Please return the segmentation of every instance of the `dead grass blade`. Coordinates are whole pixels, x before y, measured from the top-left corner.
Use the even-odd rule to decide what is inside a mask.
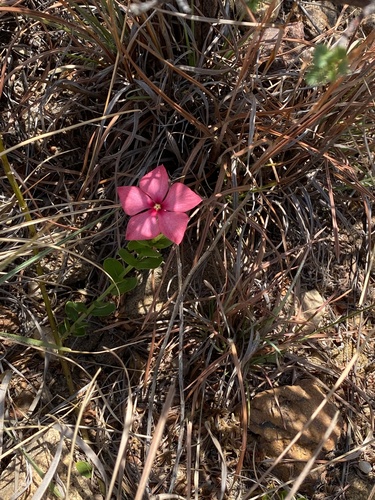
[[[151,471],[152,465],[156,455],[158,447],[160,443],[166,422],[169,410],[171,408],[175,392],[175,388],[174,385],[171,385],[166,396],[165,402],[161,411],[160,418],[152,438],[151,445],[147,454],[146,460],[144,466],[135,497],[135,500],[142,500],[144,494],[146,490],[147,486],[148,479]]]

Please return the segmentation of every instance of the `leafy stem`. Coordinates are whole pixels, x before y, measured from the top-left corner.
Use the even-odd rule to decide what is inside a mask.
[[[106,300],[109,295],[115,296],[119,296],[132,290],[137,286],[138,282],[137,277],[127,277],[130,271],[135,270],[148,270],[158,268],[164,259],[158,250],[171,246],[172,242],[161,235],[152,240],[142,241],[130,241],[125,249],[123,248],[118,250],[118,254],[121,260],[114,258],[106,258],[103,264],[103,269],[110,279],[111,282],[101,295],[89,305],[79,301],[74,302],[68,301],[65,306],[65,312],[66,316],[63,322],[59,327],[59,333],[62,340],[67,339],[70,335],[79,336],[83,336],[87,334],[88,320],[89,316],[100,317],[110,316],[116,309],[116,305],[112,302]]]
[[[118,281],[112,281],[108,287],[104,291],[90,306],[86,307],[86,305],[80,302],[68,302],[65,309],[68,317],[71,319],[77,318],[60,337],[63,341],[72,334],[75,334],[79,336],[79,332],[85,333],[85,323],[88,317],[92,315],[97,316],[106,316],[114,312],[114,304],[103,301],[109,295],[116,295],[120,291],[118,285]],[[122,280],[134,267],[129,265],[123,270],[119,276]],[[129,285],[134,282],[129,281]],[[133,284],[136,285],[137,281]]]

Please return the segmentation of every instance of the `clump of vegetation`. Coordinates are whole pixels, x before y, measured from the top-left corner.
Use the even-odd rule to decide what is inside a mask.
[[[375,75],[372,60],[374,35],[358,29],[351,49],[328,50],[351,21],[347,12],[323,29],[309,7],[265,2],[258,5],[218,0],[207,2],[128,2],[63,0],[57,3],[23,1],[0,7],[2,58],[0,78],[2,144],[0,148],[3,175],[0,179],[0,266],[2,339],[0,413],[0,489],[4,498],[26,494],[41,498],[78,498],[78,491],[108,499],[173,498],[329,498],[345,490],[360,463],[373,464],[373,443],[363,438],[369,434],[374,386],[373,303],[373,156]],[[272,456],[264,455],[266,438],[255,424],[254,398],[268,390],[297,385],[305,378],[324,392],[322,408],[314,407],[320,423],[328,413],[323,404],[336,404],[345,431],[331,455],[322,455],[325,428],[305,466],[285,477],[282,472],[292,461],[287,443]],[[175,243],[160,237],[150,243],[125,232],[130,220],[146,210],[147,197],[124,214],[118,196],[118,187],[135,187],[162,163],[173,185],[180,183],[196,194],[196,204],[185,210],[172,189],[175,218],[161,228]],[[154,237],[155,218],[142,218]],[[152,210],[164,210],[163,200],[153,199]],[[312,48],[316,50],[312,66],[306,64]],[[17,484],[11,470],[20,470]]]
[[[307,82],[311,85],[326,83],[334,81],[339,77],[347,74],[348,70],[348,59],[345,47],[338,46],[332,49],[322,44],[315,47],[313,62],[312,66],[306,76]]]

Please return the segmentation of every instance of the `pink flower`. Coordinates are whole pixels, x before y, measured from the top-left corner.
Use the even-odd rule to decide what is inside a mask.
[[[178,245],[182,240],[188,224],[189,218],[185,212],[200,204],[202,199],[189,188],[183,184],[178,182],[170,186],[167,172],[164,165],[160,165],[143,177],[140,182],[138,187],[118,187],[118,193],[120,202],[126,214],[131,216],[126,231],[126,240],[148,240],[162,234]]]

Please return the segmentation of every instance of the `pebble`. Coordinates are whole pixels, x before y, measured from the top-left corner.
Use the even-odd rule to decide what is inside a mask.
[[[372,470],[372,466],[369,462],[362,460],[361,459],[358,463],[358,467],[362,473],[366,474],[367,476]]]

